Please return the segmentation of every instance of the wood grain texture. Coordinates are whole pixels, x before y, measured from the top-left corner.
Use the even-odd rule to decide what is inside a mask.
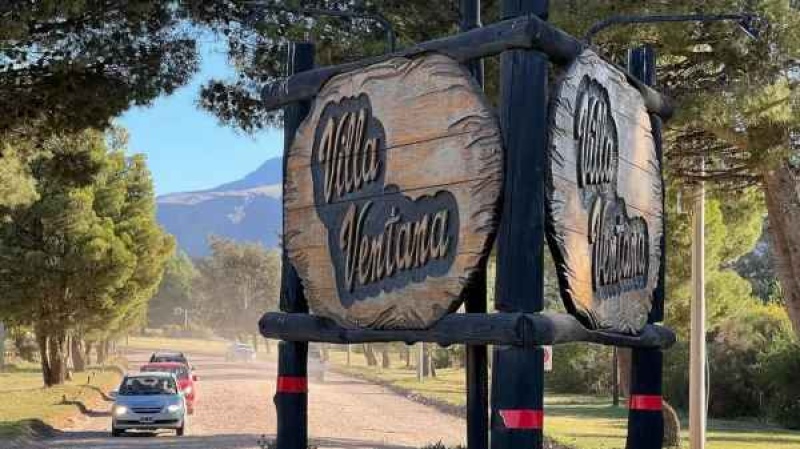
[[[652,306],[652,294],[658,283],[663,229],[663,182],[660,163],[648,113],[641,95],[620,70],[604,61],[591,51],[585,50],[563,76],[551,105],[550,151],[547,191],[548,239],[557,267],[562,297],[568,310],[590,328],[629,333],[639,332],[645,325]]]
[[[667,349],[674,344],[676,338],[674,332],[660,325],[646,325],[638,335],[629,335],[588,329],[572,315],[557,313],[467,313],[447,315],[427,329],[355,329],[343,327],[330,319],[306,314],[269,312],[264,314],[259,323],[261,334],[267,338],[299,342],[322,342],[340,344],[352,343],[393,342],[397,341],[412,344],[419,342],[430,342],[445,346],[456,344],[485,344],[532,348],[543,345],[561,344],[581,341],[611,346]]]
[[[496,116],[472,78],[459,63],[443,55],[432,54],[411,59],[399,57],[331,78],[321,89],[288,154],[284,197],[285,249],[301,277],[311,311],[349,327],[410,329],[427,327],[460,305],[464,288],[487,255],[497,226],[503,163],[502,143]],[[402,262],[402,256],[413,255],[414,264]]]

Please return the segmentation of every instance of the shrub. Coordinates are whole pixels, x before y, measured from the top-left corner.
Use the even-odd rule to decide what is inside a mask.
[[[608,393],[611,389],[612,355],[612,349],[608,347],[581,343],[572,343],[554,347],[553,356],[553,371],[545,374],[545,384],[547,388],[557,393],[584,394]]]
[[[663,394],[665,398],[673,406],[678,409],[688,409],[689,387],[689,343],[685,341],[677,341],[674,346],[664,352],[663,375]]]
[[[800,381],[798,381],[798,373],[800,373],[800,343],[786,339],[780,342],[769,352],[762,356],[761,365],[760,381],[766,391],[768,416],[783,426],[793,429],[800,429]]]
[[[759,381],[761,369],[760,362],[764,355],[771,351],[774,343],[791,337],[791,331],[784,311],[771,306],[758,306],[744,313],[728,318],[710,335],[709,352],[710,399],[709,408],[710,414],[715,417],[759,416],[764,414],[766,393],[763,383]]]

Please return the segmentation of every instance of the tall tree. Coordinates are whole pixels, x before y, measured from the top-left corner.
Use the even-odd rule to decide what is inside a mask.
[[[104,134],[96,131],[85,131],[75,134],[54,136],[45,140],[45,155],[35,162],[31,169],[39,190],[39,199],[29,206],[12,210],[0,226],[0,288],[4,292],[0,313],[34,328],[39,346],[44,381],[47,386],[63,383],[67,361],[67,340],[73,333],[108,327],[116,321],[110,319],[127,310],[122,305],[143,300],[156,286],[165,254],[171,249],[171,242],[155,224],[152,187],[147,187],[149,176],[140,158],[125,158],[121,151],[108,152]]]
[[[199,274],[193,296],[196,312],[206,324],[222,334],[237,337],[258,335],[258,329],[253,317],[266,311],[276,309],[279,291],[280,261],[277,252],[267,250],[258,244],[237,242],[213,236],[210,240],[211,255],[197,263]]]
[[[147,324],[151,327],[161,327],[168,324],[183,323],[183,314],[178,318],[175,313],[176,309],[187,309],[191,307],[192,286],[198,274],[191,260],[186,253],[181,251],[172,256],[167,262],[162,280],[156,294],[149,303]]]

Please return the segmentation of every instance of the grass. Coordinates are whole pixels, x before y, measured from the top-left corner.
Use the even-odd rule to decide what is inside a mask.
[[[127,342],[123,342],[126,347],[132,349],[174,351],[214,355],[221,355],[225,353],[230,343],[223,340],[180,338],[130,336]]]
[[[610,398],[546,393],[545,398],[545,434],[555,441],[581,449],[618,449],[624,447],[627,430],[627,410],[623,407],[613,407]],[[367,367],[363,354],[352,353],[350,366],[346,366],[346,353],[341,351],[330,351],[330,361],[338,370],[402,388],[428,398],[459,406],[465,405],[465,375],[463,369],[451,369],[437,370],[437,378],[427,378],[421,383],[417,381],[415,367],[405,368],[405,362],[394,359],[392,368]],[[800,449],[800,432],[788,430],[753,421],[710,420],[706,448],[712,449]],[[688,447],[687,423],[683,420],[682,425],[683,447]]]
[[[0,375],[0,438],[8,438],[19,434],[33,423],[58,428],[80,412],[92,413],[105,402],[104,393],[116,386],[120,378],[119,372],[114,369],[94,369],[73,374],[73,380],[62,385],[50,388],[43,388],[41,373],[36,365],[24,363],[10,366],[8,370]]]
[[[123,346],[132,349],[151,351],[177,351],[189,354],[224,355],[232,342],[220,339],[179,338],[130,336],[127,342],[123,341]],[[259,360],[273,360],[277,350],[277,346],[275,342],[269,342],[271,352],[267,354],[265,345],[267,340],[262,340],[259,345],[257,356]]]

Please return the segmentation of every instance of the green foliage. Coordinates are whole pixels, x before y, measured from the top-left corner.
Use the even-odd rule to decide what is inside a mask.
[[[53,135],[42,142],[42,155],[30,166],[40,197],[29,205],[11,210],[0,226],[0,288],[3,292],[0,315],[19,325],[33,326],[42,350],[48,349],[48,357],[41,359],[47,385],[63,382],[67,335],[103,337],[121,332],[142,322],[142,312],[160,279],[164,261],[173,249],[173,242],[156,224],[152,182],[142,156],[125,157],[122,149],[108,150],[104,133],[88,130],[75,134]]]
[[[193,315],[206,325],[223,335],[235,337],[257,333],[256,317],[269,310],[277,310],[280,283],[280,259],[277,251],[266,250],[260,244],[246,243],[238,243],[224,238],[212,237],[210,241],[211,255],[197,262],[196,267],[199,274],[192,288]]]
[[[581,343],[571,343],[555,347],[553,357],[553,371],[545,374],[545,384],[552,392],[574,394],[606,394],[611,390],[612,380],[611,372],[612,362],[612,349],[608,347]]]
[[[178,309],[187,309],[191,307],[192,285],[198,274],[190,258],[183,252],[178,252],[167,261],[163,277],[156,294],[149,303],[147,323],[149,327],[161,327],[171,324],[183,324],[183,313]]]
[[[89,127],[104,129],[111,118],[119,115],[133,104],[146,104],[162,94],[168,94],[187,82],[198,66],[195,42],[181,18],[181,10],[175,3],[152,0],[109,2],[74,0],[49,0],[33,2],[4,2],[0,9],[0,52],[2,56],[0,84],[0,133],[33,124],[44,134],[66,131],[73,132]]]
[[[747,309],[742,313],[735,314],[720,324],[716,331],[709,336],[710,396],[709,409],[713,417],[734,417],[764,414],[762,406],[768,394],[759,376],[762,368],[762,358],[773,350],[775,343],[792,337],[791,326],[784,311],[778,306],[760,306]]]
[[[797,379],[800,372],[800,342],[784,340],[777,343],[773,350],[763,356],[761,362],[762,368],[759,379],[764,386],[769,416],[782,425],[794,429],[800,429],[800,383]]]

